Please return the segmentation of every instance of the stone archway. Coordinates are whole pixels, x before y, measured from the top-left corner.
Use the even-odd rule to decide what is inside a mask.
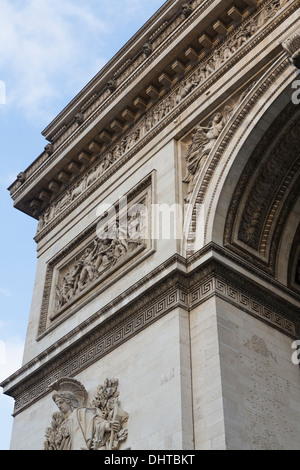
[[[291,85],[296,75],[296,70],[290,66],[288,59],[282,55],[272,67],[252,87],[242,99],[224,128],[215,146],[210,153],[199,175],[190,199],[190,204],[185,221],[185,236],[182,247],[183,254],[188,257],[210,242],[229,247],[227,236],[228,230],[228,214],[232,206],[235,188],[246,166],[259,142],[263,139],[275,120],[277,120],[277,125],[283,129],[288,127],[296,117],[298,107],[291,103],[292,90]],[[264,240],[268,234],[266,229]]]
[[[283,271],[287,272],[287,263],[282,261],[277,263],[281,248],[284,252],[291,249],[288,232],[294,235],[294,223],[290,223],[290,219],[296,218],[297,206],[300,202],[299,194],[300,182],[300,151],[299,146],[300,124],[300,112],[291,102],[281,113],[273,123],[255,148],[243,170],[234,191],[226,219],[224,234],[224,246],[274,277],[284,279]]]

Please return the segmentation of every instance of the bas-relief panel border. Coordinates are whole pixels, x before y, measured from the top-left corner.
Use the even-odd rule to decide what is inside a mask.
[[[230,68],[242,58],[267,35],[277,27],[283,19],[280,17],[264,28],[256,38],[251,38],[241,50],[236,53],[233,58],[229,59],[219,70],[214,73],[212,77],[205,80],[203,86],[202,84],[193,91],[188,94],[173,110],[147,133],[141,138],[140,142],[135,143],[134,148],[129,150],[120,160],[113,163],[112,168],[108,168],[100,178],[100,179],[92,184],[91,188],[89,188],[76,200],[66,209],[64,208],[63,213],[57,215],[54,221],[44,228],[37,234],[36,241],[38,241],[47,233],[68,213],[80,204],[84,199],[90,195],[91,191],[95,190],[98,186],[104,182],[127,161],[135,154],[139,151],[156,136],[159,132],[182,112],[198,97],[215,82],[219,80],[223,74],[227,72]],[[188,80],[188,76],[185,76],[183,80]],[[168,95],[162,99],[170,99]],[[296,6],[292,5],[294,11]],[[200,66],[199,65],[197,66],[193,72]],[[283,17],[285,20],[286,12]],[[174,93],[174,88],[171,94]],[[192,73],[188,75],[191,77]]]
[[[53,359],[47,363],[10,391],[11,396],[16,399],[15,415],[47,394],[52,383],[63,377],[73,377],[155,322],[176,308],[181,308],[187,311],[192,311],[210,298],[216,296],[220,298],[280,331],[294,339],[300,330],[297,320],[297,313],[298,309],[277,298],[271,291],[266,292],[254,282],[250,281],[214,259],[198,268],[188,276],[176,270],[137,300],[133,301],[117,313],[95,328],[87,335]],[[179,257],[175,256],[173,261],[181,262]],[[32,364],[40,362],[38,357]],[[101,310],[96,314],[101,318]],[[30,363],[26,367],[28,371]],[[103,313],[108,309],[104,308]]]
[[[163,43],[162,47],[155,48],[156,42],[157,42],[156,33],[152,33],[155,39],[152,45],[153,49],[149,58],[145,53],[146,59],[141,67],[144,68],[149,65],[149,63],[154,61],[163,51],[167,46],[173,42],[175,38],[179,36],[185,28],[186,29],[190,25],[206,10],[212,5],[214,0],[210,0],[199,4],[199,0],[196,0],[190,3],[195,3],[194,10],[187,15],[184,15],[181,8],[175,16],[175,27],[169,24],[159,32],[164,36],[165,35],[165,28],[170,29],[170,36],[166,40],[165,36],[162,41],[158,43],[159,45]],[[274,0],[261,0],[261,1],[256,10],[251,12],[246,19],[242,21],[242,24],[248,21],[252,17],[258,14]],[[128,84],[140,74],[141,70],[134,70],[134,72],[130,77],[125,69],[125,80],[129,77]],[[105,107],[111,100],[111,99],[116,97],[120,92],[119,87],[113,94],[107,102],[105,102]],[[185,18],[179,21],[178,14]],[[284,7],[288,1],[287,0],[283,6],[280,5],[280,9]],[[133,67],[134,64],[131,63],[128,68]],[[140,65],[139,60],[137,62],[137,67]],[[89,103],[86,103],[85,107]],[[276,2],[279,3],[279,0]]]
[[[127,239],[121,236],[121,240],[117,240],[121,250],[117,257],[112,255],[110,260],[106,254],[110,248],[107,244],[103,250],[106,260],[106,267],[102,270],[102,274],[95,276],[79,290],[55,309],[54,301],[57,296],[57,289],[54,285],[65,276],[59,274],[66,265],[68,268],[65,273],[70,269],[70,263],[77,264],[81,262],[79,253],[84,254],[87,249],[93,254],[90,246],[96,237],[99,247],[107,241],[99,238],[100,234],[101,215],[94,223],[63,249],[48,263],[47,267],[38,333],[38,340],[51,331],[63,321],[73,315],[87,303],[92,300],[128,271],[133,269],[142,261],[153,253],[155,249],[155,244],[152,237],[152,229],[149,210],[154,196],[153,192],[155,184],[154,171],[126,195],[126,213],[120,214],[121,200],[113,206],[113,214],[109,217],[104,216],[104,225],[110,225],[110,232],[114,231],[114,226],[120,217],[126,216],[126,237],[128,236],[127,213],[130,209],[143,207],[146,211],[146,231],[143,244],[133,239],[129,242],[134,244],[133,251],[128,249]],[[89,265],[86,269],[86,279],[88,282],[88,275]],[[112,281],[105,281],[109,276],[113,276]],[[70,285],[68,278],[65,284]],[[77,274],[77,284],[80,278]]]

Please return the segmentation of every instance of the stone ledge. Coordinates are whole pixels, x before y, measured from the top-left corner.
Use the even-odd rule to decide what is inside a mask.
[[[60,377],[73,377],[162,317],[178,307],[191,311],[212,296],[219,297],[283,333],[295,340],[300,333],[300,327],[298,315],[299,307],[280,296],[279,283],[276,283],[277,293],[274,292],[274,284],[268,279],[271,284],[269,289],[260,285],[259,280],[255,281],[247,277],[238,270],[238,265],[234,268],[227,266],[215,257],[216,253],[222,254],[225,258],[227,254],[226,250],[212,244],[199,252],[197,261],[194,256],[194,268],[189,271],[191,264],[176,254],[152,274],[154,282],[152,286],[136,299],[118,309],[117,306],[124,297],[126,292],[95,314],[88,320],[91,330],[84,334],[84,325],[80,325],[76,330],[71,332],[39,356],[24,366],[12,376],[0,384],[4,388],[4,392],[16,399],[15,415],[17,414],[48,393],[50,385]],[[155,282],[155,275],[164,273],[168,265],[170,269],[168,275]],[[80,338],[70,345],[71,339],[80,333]],[[299,296],[293,296],[294,300],[299,302]],[[286,295],[288,289],[283,288]],[[106,318],[99,323],[100,319]]]

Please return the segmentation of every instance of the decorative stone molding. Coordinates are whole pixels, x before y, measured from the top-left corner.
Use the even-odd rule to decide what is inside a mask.
[[[35,371],[5,392],[16,399],[15,414],[17,414],[50,392],[53,383],[62,378],[72,378],[153,323],[178,307],[187,311],[191,311],[213,296],[218,297],[251,315],[294,339],[300,334],[299,312],[297,307],[277,296],[272,290],[266,289],[259,284],[215,259],[209,259],[192,270],[192,265],[199,256],[214,252],[233,260],[237,261],[231,253],[218,246],[210,245],[200,252],[188,262],[177,255],[161,266],[161,273],[165,272],[167,267],[174,266],[173,271],[159,282],[153,283],[152,287],[136,300],[128,301],[125,306],[118,307],[119,299],[104,307],[87,321],[90,326],[94,319],[94,328],[84,336],[84,323],[75,331],[70,333],[26,366],[26,371],[33,367]],[[71,337],[76,336],[80,330],[81,339],[72,345]],[[12,377],[0,385],[5,387],[14,378]],[[103,323],[98,321],[104,314],[108,317]],[[130,292],[125,292],[121,299],[128,298]],[[43,359],[47,357],[47,367],[43,366]],[[140,283],[149,283],[149,276]],[[131,288],[132,293],[138,287],[139,283]],[[274,283],[274,290],[282,287]],[[111,311],[115,312],[112,316],[106,315]],[[58,349],[62,352],[53,355]],[[22,369],[15,376],[22,374]]]
[[[236,145],[237,146],[242,138],[249,130],[252,120],[247,120],[247,116],[252,113],[253,118],[253,109],[265,93],[267,93],[271,85],[277,81],[288,67],[288,60],[283,57],[275,66],[270,69],[269,73],[264,76],[255,83],[247,90],[238,104],[234,109],[232,117],[222,133],[217,144],[209,156],[209,165],[200,176],[192,199],[194,208],[187,234],[186,248],[187,256],[191,256],[194,252],[194,246],[196,229],[198,217],[197,212],[197,208],[204,202],[210,182],[220,160],[225,153],[228,146],[236,134],[242,130],[242,132]],[[231,161],[232,150],[227,159],[226,163],[221,170],[219,181],[220,181],[228,163]],[[205,224],[205,240],[207,233],[207,226],[208,220],[211,210],[212,201],[211,200]],[[295,106],[290,108],[295,110]],[[280,83],[277,88],[281,86]]]
[[[278,253],[278,248],[287,219],[299,196],[297,190],[300,180],[296,178],[300,168],[298,141],[299,129],[299,115],[297,108],[290,102],[283,112],[277,118],[258,144],[247,164],[237,184],[227,216],[224,238],[224,244],[235,252],[240,253],[252,263],[255,258],[255,263],[262,269],[274,276],[276,272],[276,261]],[[283,153],[285,157],[283,161],[282,157]]]
[[[99,293],[99,285],[122,268],[123,276],[127,264],[131,261],[130,269],[137,265],[132,260],[136,258],[139,259],[143,254],[148,255],[153,249],[151,229],[151,213],[150,209],[152,197],[152,176],[150,175],[133,190],[107,212],[99,214],[97,221],[80,235],[67,247],[60,252],[49,263],[47,268],[39,330],[39,336],[56,321],[79,304],[82,305],[82,298],[87,299],[87,294],[93,299],[93,292]]]
[[[118,379],[106,379],[103,385],[99,386],[90,407],[87,407],[87,401],[88,395],[84,386],[76,380],[69,378],[63,378],[54,383],[51,388],[54,392],[52,397],[60,411],[53,414],[52,419],[51,427],[46,429],[45,435],[44,450],[51,450],[120,450],[120,444],[127,440],[128,432],[127,424],[129,416],[119,405]]]
[[[252,31],[251,36],[253,34],[259,29],[267,23],[268,23],[271,18],[273,19],[274,15],[280,10],[281,6],[280,7],[280,2],[276,0],[272,1],[260,6],[258,13],[249,17],[243,24],[243,29],[249,22],[254,21],[255,26]],[[240,31],[240,28],[238,28],[238,33],[236,37],[236,39],[240,45],[240,47],[245,44],[243,41],[243,34],[246,34]],[[225,47],[224,51],[223,51],[221,46],[221,49],[218,49],[218,54],[225,52],[224,53],[225,62],[228,58],[229,49]],[[92,117],[85,116],[85,122],[82,126],[86,127],[91,123],[90,118]],[[232,39],[234,40],[234,35],[236,32],[232,33],[230,33],[228,37],[225,38],[227,43]],[[231,45],[233,56],[237,56],[236,52],[235,47],[234,45]],[[64,151],[63,150],[67,144],[67,141],[61,148],[60,146],[60,151]],[[100,111],[100,107],[95,115],[94,110],[93,112],[93,119]],[[28,175],[26,176],[30,177],[31,171],[29,173],[29,170],[33,170],[33,166],[32,168],[28,169]],[[41,166],[38,171],[38,172],[35,173],[35,176],[38,176],[38,173],[42,170]],[[76,136],[76,132],[72,134],[72,138],[73,140]],[[288,11],[283,13],[286,13],[284,14],[282,19],[284,19],[284,16],[288,15]],[[156,54],[157,53],[155,53],[150,56],[154,59]],[[57,158],[57,152],[55,151],[53,156]],[[168,121],[169,121],[169,119],[165,120],[167,118],[164,118],[165,122],[166,125]],[[143,134],[141,134],[139,138],[139,139],[144,138]],[[238,34],[241,34],[241,37],[239,38],[238,39]],[[115,169],[117,169],[117,167],[115,163],[114,161]],[[17,191],[14,195],[15,198],[17,195]],[[118,89],[118,93],[122,92]],[[294,5],[293,8],[296,8],[296,5]],[[200,6],[202,7],[199,9],[204,8],[204,6]],[[189,21],[190,18],[189,18],[185,21]],[[223,72],[227,71],[224,68]],[[43,159],[41,156],[41,163]],[[48,164],[51,162],[49,161],[46,163]],[[198,10],[196,14],[199,14]],[[220,76],[216,76],[217,79]],[[149,135],[149,138],[151,138],[151,135]],[[192,92],[193,88],[193,86],[191,90]],[[208,6],[206,5],[205,5],[206,8]],[[219,59],[220,61],[220,57],[219,55]],[[178,108],[178,112],[180,111]],[[68,141],[69,145],[70,141]],[[290,12],[289,13],[292,13],[292,11]],[[177,102],[176,107],[178,104]],[[264,36],[264,34],[261,35]],[[171,115],[171,113],[168,114]],[[248,41],[249,43],[249,38]],[[144,144],[146,143],[145,141]],[[137,151],[137,146],[136,149]],[[129,159],[129,154],[128,157]]]
[[[289,55],[290,61],[293,65],[299,69],[300,69],[300,30],[298,30],[282,44],[283,47]]]
[[[235,63],[239,60],[238,51],[248,45],[249,40],[263,24],[269,21],[269,16],[263,15],[260,11],[249,18],[235,31],[228,36],[219,48],[210,54],[205,61],[196,67],[192,73],[188,76],[140,119],[127,134],[123,135],[120,141],[111,146],[107,152],[98,159],[98,163],[95,165],[70,188],[68,193],[55,200],[40,217],[36,241],[40,240],[42,236],[48,232],[53,225],[51,220],[56,219],[57,224],[60,219],[60,213],[71,210],[70,203],[81,202],[76,198],[84,199],[90,192],[91,181],[94,189],[106,179],[140,149],[177,115],[185,109],[190,102],[194,101],[199,94],[202,86],[202,94],[207,89],[227,71],[227,65],[233,58]],[[271,17],[280,9],[279,2],[274,0],[268,6]],[[248,51],[244,51],[243,56]],[[259,42],[260,38],[255,41]]]
[[[227,105],[220,111],[215,113],[206,127],[205,127],[199,123],[196,127],[192,136],[192,140],[187,151],[186,160],[187,172],[183,182],[188,184],[187,195],[184,201],[189,202],[195,187],[196,182],[209,154],[210,154],[225,126],[229,120],[233,112],[233,108]]]
[[[288,287],[299,294],[300,294],[300,225],[299,223],[294,239],[291,249],[288,266]]]

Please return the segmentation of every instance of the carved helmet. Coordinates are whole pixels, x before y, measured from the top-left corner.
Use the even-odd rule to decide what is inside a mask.
[[[80,382],[73,379],[67,378],[63,378],[55,382],[51,388],[56,392],[52,396],[52,398],[55,402],[58,398],[62,398],[69,401],[72,405],[73,408],[79,408],[85,406],[87,399],[88,395],[86,390],[84,386]]]

